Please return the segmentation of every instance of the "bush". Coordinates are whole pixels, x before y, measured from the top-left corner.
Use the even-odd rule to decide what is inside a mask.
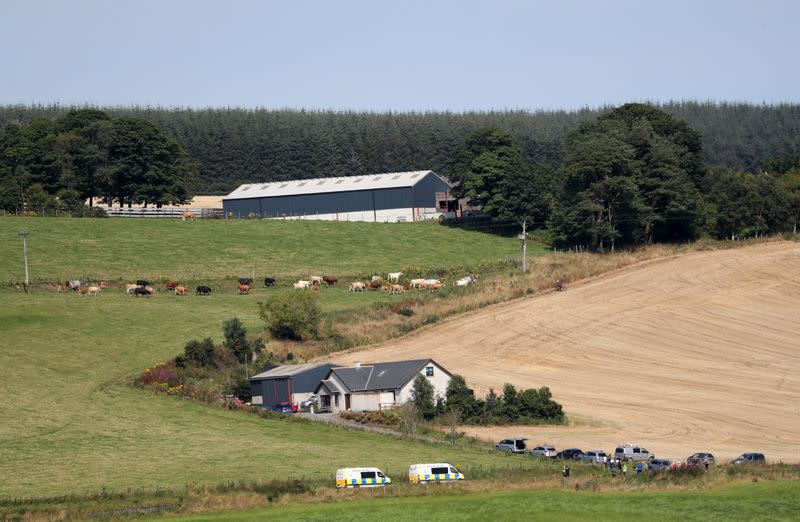
[[[321,317],[321,311],[317,295],[310,292],[293,292],[277,296],[266,303],[260,303],[260,317],[265,321],[267,328],[272,336],[277,339],[302,340],[314,339],[318,337]]]
[[[192,340],[187,343],[184,349],[185,359],[187,363],[202,367],[207,367],[216,366],[215,357],[215,346],[213,342],[209,337],[201,341]],[[178,364],[177,359],[175,364]]]
[[[247,339],[246,330],[239,319],[235,317],[223,322],[224,341],[224,345],[235,357],[241,363],[251,359],[253,350]]]
[[[433,386],[424,375],[418,374],[413,383],[411,393],[411,401],[415,406],[418,412],[425,418],[429,419],[434,417],[435,413],[434,390]]]

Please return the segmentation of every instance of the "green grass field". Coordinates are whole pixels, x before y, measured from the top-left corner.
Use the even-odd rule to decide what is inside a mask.
[[[175,356],[189,339],[210,336],[220,339],[222,321],[236,315],[251,329],[261,329],[256,304],[270,292],[260,287],[250,296],[233,296],[233,289],[207,297],[178,298],[162,292],[150,299],[134,299],[119,289],[105,291],[96,298],[34,290],[29,294],[7,290],[0,294],[4,306],[0,308],[0,394],[0,496],[40,496],[142,487],[294,477],[327,478],[338,466],[371,464],[399,470],[413,460],[446,460],[469,465],[504,464],[508,459],[479,451],[458,450],[321,426],[262,419],[134,389],[127,383],[144,368]],[[18,229],[29,229],[33,280],[94,276],[114,279],[203,273],[215,277],[247,274],[254,263],[258,274],[276,273],[379,271],[412,265],[444,267],[497,259],[516,248],[516,241],[483,234],[450,229],[436,224],[404,225],[296,222],[202,221],[187,224],[175,220],[73,219],[23,219],[0,217],[0,235],[6,248],[0,249],[0,273],[6,281],[21,277]],[[351,308],[395,297],[378,293],[353,295],[338,287],[321,292],[324,310]]]
[[[329,503],[290,503],[249,511],[163,519],[195,522],[269,520],[412,520],[591,520],[596,522],[626,520],[661,520],[665,521],[704,520],[730,521],[739,520],[796,520],[800,511],[800,481],[774,481],[754,483],[736,483],[717,489],[698,491],[674,491],[580,492],[563,489],[497,491],[479,493],[444,492],[426,496],[381,498],[382,493],[377,491],[362,498]]]
[[[77,278],[134,280],[138,278],[191,280],[248,276],[254,268],[257,276],[305,276],[312,273],[345,276],[360,273],[398,271],[405,267],[436,268],[465,265],[474,266],[483,261],[496,261],[518,252],[518,241],[511,238],[451,228],[435,223],[391,224],[309,221],[202,220],[191,222],[169,219],[128,219],[124,218],[92,219],[0,217],[0,273],[1,281],[21,280],[23,276],[20,230],[29,230],[29,254],[32,281],[52,281]]]

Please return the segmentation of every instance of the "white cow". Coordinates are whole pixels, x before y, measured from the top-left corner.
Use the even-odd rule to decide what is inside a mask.
[[[316,285],[321,285],[323,281],[323,277],[321,276],[310,276],[310,283]]]
[[[130,294],[129,295],[134,293],[137,286],[136,284],[126,284],[125,286],[126,290],[126,294]]]
[[[295,289],[307,289],[311,285],[311,281],[301,280],[296,283],[292,284]]]
[[[416,288],[426,280],[424,279],[421,278],[417,279],[412,279],[410,282],[410,286],[414,288]]]
[[[358,292],[362,292],[364,291],[366,286],[365,283],[359,281],[355,281],[350,283],[349,287],[349,291]]]
[[[90,296],[96,296],[99,294],[100,290],[101,289],[97,286],[89,286],[87,289],[87,295]]]
[[[388,273],[387,276],[387,281],[392,282],[399,282],[400,278],[404,275],[403,274],[402,272],[394,272],[392,273]]]
[[[382,282],[383,280],[382,276],[374,275],[371,277],[371,281],[373,281]]]

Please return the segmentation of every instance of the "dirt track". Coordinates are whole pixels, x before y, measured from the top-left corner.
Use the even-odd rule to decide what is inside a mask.
[[[364,351],[335,356],[338,362],[390,360],[431,357],[481,390],[507,382],[526,387],[548,385],[576,424],[568,427],[467,429],[468,433],[494,440],[504,436],[526,435],[535,443],[550,442],[560,448],[573,446],[611,450],[619,442],[636,442],[663,456],[677,458],[699,451],[712,451],[718,458],[731,458],[744,451],[763,451],[769,460],[800,461],[800,243],[781,242],[745,248],[691,254],[633,268],[557,293],[521,300],[461,317],[400,341]]]

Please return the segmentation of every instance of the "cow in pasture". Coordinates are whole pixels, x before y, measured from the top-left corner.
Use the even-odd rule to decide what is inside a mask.
[[[137,297],[149,297],[152,295],[151,294],[145,287],[141,286],[137,286],[134,290],[134,296]]]
[[[57,288],[57,292],[67,292],[69,289],[68,283],[64,282],[66,283],[59,283]]]
[[[187,288],[179,285],[175,287],[174,292],[176,296],[183,296],[187,295]]]
[[[314,285],[321,285],[323,281],[323,277],[321,276],[316,276],[312,275],[309,279],[310,283]]]
[[[334,277],[335,276],[323,275],[322,280],[329,286],[331,286],[338,282],[338,278]]]
[[[148,281],[144,280],[137,280],[136,283],[136,285],[142,287],[149,286],[150,284]]]
[[[443,289],[444,285],[441,283],[436,283],[434,284],[430,284],[425,286],[425,290],[426,289],[430,292],[438,291],[442,289]]]
[[[109,289],[113,287],[111,286],[115,286],[112,281],[105,280],[101,280],[100,282],[99,280],[99,287],[101,290],[104,289]]]
[[[69,280],[67,283],[70,290],[77,291],[80,289],[81,285],[81,281],[79,280]]]
[[[398,284],[389,284],[383,288],[383,291],[387,292],[390,294],[397,294],[402,293],[405,291],[403,286]]]
[[[155,289],[155,288],[149,285],[147,285],[144,287],[150,294],[151,295],[155,295],[156,290]]]
[[[293,284],[294,289],[306,289],[310,287],[311,286],[311,282],[306,280],[301,280]]]
[[[403,273],[401,272],[395,272],[391,273],[387,273],[387,281],[389,282],[393,282],[397,283],[403,275]]]
[[[181,215],[182,219],[182,221],[187,221],[185,220],[189,219],[192,221],[196,220],[196,215],[192,212],[187,209],[183,211]]]
[[[265,277],[264,280],[264,286],[267,287],[271,287],[276,285],[276,279],[272,277]]]
[[[252,285],[253,279],[251,278],[239,278],[238,280],[238,284],[241,285]]]
[[[436,279],[424,279],[422,282],[417,285],[417,288],[422,289],[428,289],[430,286],[435,285],[440,285],[442,284],[440,280]]]
[[[126,284],[125,286],[126,290],[126,294],[131,295],[129,294],[133,294],[138,285],[134,284]]]
[[[174,291],[177,286],[179,286],[179,282],[170,281],[168,281],[163,283],[163,285],[167,290]]]
[[[349,284],[349,286],[348,290],[354,292],[363,292],[366,286],[365,283],[358,281],[354,281]]]
[[[78,289],[78,291],[81,296],[86,295],[87,291],[88,293],[88,288],[86,287],[82,287]]]
[[[410,284],[412,288],[416,288],[426,280],[424,279],[418,278],[420,279],[413,279],[408,283]]]
[[[196,295],[210,295],[212,291],[211,287],[201,285],[196,287]]]
[[[369,286],[368,284],[370,290],[377,290],[381,288],[383,283],[379,280],[374,280],[374,279],[369,282]]]
[[[98,296],[100,291],[100,287],[96,286],[89,286],[87,289],[87,295],[90,296]]]
[[[237,287],[237,295],[248,295],[252,287],[250,284],[238,284]]]
[[[458,286],[461,287],[470,285],[475,283],[478,277],[477,275],[472,275],[468,276],[465,276],[454,282],[454,286]]]
[[[374,282],[376,281],[380,283],[384,280],[383,279],[381,276],[377,275],[373,275],[371,278],[371,281]]]

